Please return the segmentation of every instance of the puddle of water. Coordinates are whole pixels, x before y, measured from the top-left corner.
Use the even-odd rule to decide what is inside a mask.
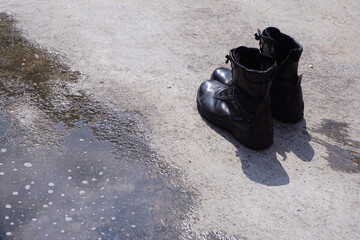
[[[183,182],[180,171],[172,167],[162,159],[150,148],[145,134],[147,130],[145,122],[140,114],[136,112],[115,113],[106,104],[96,101],[82,92],[73,90],[72,84],[83,77],[79,72],[71,70],[60,55],[44,49],[26,40],[15,26],[16,21],[6,13],[0,13],[0,111],[0,200],[2,204],[1,213],[3,228],[0,233],[0,239],[169,239],[239,239],[220,232],[198,232],[191,228],[191,222],[195,219],[193,208],[196,207],[197,193]]]
[[[328,155],[327,159],[331,168],[335,170],[350,173],[360,173],[360,142],[351,139],[348,133],[347,129],[349,124],[345,122],[339,122],[332,120],[324,119],[320,127],[312,131],[318,133],[325,135],[335,143],[326,142],[320,139],[315,140],[327,148]]]
[[[191,192],[171,183],[168,176],[161,174],[156,170],[142,163],[139,155],[133,156],[129,153],[127,157],[122,156],[114,153],[114,149],[108,141],[100,140],[89,127],[71,129],[68,135],[62,138],[63,146],[52,148],[45,146],[40,146],[35,149],[30,148],[14,139],[9,139],[10,145],[2,143],[2,147],[8,150],[1,155],[1,171],[5,174],[1,175],[0,198],[4,206],[3,213],[5,232],[11,233],[12,239],[124,239],[180,239],[182,220],[186,219],[189,212],[193,197]]]

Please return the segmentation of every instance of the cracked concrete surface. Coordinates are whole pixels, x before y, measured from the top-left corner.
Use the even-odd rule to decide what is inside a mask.
[[[358,93],[360,89],[360,51],[356,44],[360,30],[360,4],[356,1],[262,1],[153,1],[107,1],[84,0],[73,1],[13,0],[0,2],[0,12],[7,11],[19,20],[17,26],[25,31],[27,38],[64,55],[69,61],[73,69],[79,70],[87,76],[74,87],[114,104],[119,111],[139,111],[150,126],[149,136],[153,148],[163,157],[185,171],[186,183],[197,189],[201,198],[194,227],[200,231],[214,229],[249,239],[360,239],[359,183],[360,99]],[[305,104],[305,120],[293,125],[275,122],[274,146],[262,151],[252,151],[239,144],[227,133],[204,122],[196,110],[196,92],[199,85],[208,78],[215,67],[224,66],[225,56],[230,49],[240,45],[258,46],[253,36],[257,28],[262,29],[274,25],[300,42],[305,47],[299,66],[299,73],[304,73],[302,84]]]

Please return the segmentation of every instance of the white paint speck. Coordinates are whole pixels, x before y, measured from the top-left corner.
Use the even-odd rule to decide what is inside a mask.
[[[4,172],[0,172],[1,177],[3,174],[4,176]]]
[[[37,60],[39,57],[39,55],[38,54],[34,54],[34,56]]]
[[[55,184],[51,182],[47,184],[49,185],[47,186],[53,187]]]
[[[96,230],[96,227],[92,227],[91,229],[92,231]]]
[[[32,163],[28,162],[25,162],[24,165],[25,167],[29,167],[29,168],[33,166]]]
[[[90,179],[93,181],[94,181],[98,180],[95,178]]]
[[[116,217],[111,217],[111,221],[112,219],[113,221],[116,220]]]
[[[78,140],[82,142],[85,140],[81,138]]]
[[[4,206],[6,207],[5,208],[9,209],[13,207],[9,204],[8,204]]]
[[[32,218],[32,221],[37,221],[37,218]]]
[[[3,217],[7,220],[11,217],[8,216]]]
[[[99,174],[100,176],[104,174],[105,173],[101,172]]]
[[[135,225],[131,225],[132,228],[135,228],[137,226]]]
[[[82,183],[83,184],[87,184],[90,183],[86,180],[83,180]]]
[[[61,197],[64,197],[66,195],[63,193],[62,192]]]
[[[66,230],[61,230],[61,233],[64,233],[65,231]]]
[[[48,206],[49,205],[45,204],[44,203],[43,208],[48,208]]]
[[[27,190],[31,189],[30,188],[30,185],[26,185],[25,188]]]
[[[0,166],[3,165],[2,161],[1,163],[0,161]]]
[[[72,218],[67,216],[65,217],[65,221],[72,221]]]
[[[82,190],[78,193],[83,194],[85,194],[86,191],[84,190]]]
[[[7,149],[5,148],[1,148],[0,151],[3,153],[7,152]]]
[[[69,175],[68,180],[71,180],[73,178],[70,176]]]
[[[12,194],[12,195],[17,196],[18,194],[17,190],[16,192],[15,190]]]
[[[14,167],[13,171],[17,171],[19,169],[15,168]]]
[[[5,235],[7,236],[11,236],[13,234],[10,232],[6,232]]]
[[[51,194],[55,191],[52,190],[48,190],[48,193]]]
[[[73,171],[70,169],[68,169],[69,174],[71,172]]]

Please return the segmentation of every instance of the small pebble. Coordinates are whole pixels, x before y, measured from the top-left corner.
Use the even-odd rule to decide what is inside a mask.
[[[32,167],[32,163],[28,162],[25,162],[24,165],[26,167]]]

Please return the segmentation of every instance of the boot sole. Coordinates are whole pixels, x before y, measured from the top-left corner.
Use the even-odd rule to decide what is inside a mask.
[[[219,116],[216,115],[203,109],[197,98],[197,107],[199,112],[202,117],[212,124],[218,127],[225,129],[231,133],[235,138],[237,140],[242,144],[247,147],[251,149],[258,150],[264,149],[272,145],[273,141],[273,128],[266,131],[250,131],[246,132],[239,129],[233,124],[231,120],[227,119],[219,119]]]

